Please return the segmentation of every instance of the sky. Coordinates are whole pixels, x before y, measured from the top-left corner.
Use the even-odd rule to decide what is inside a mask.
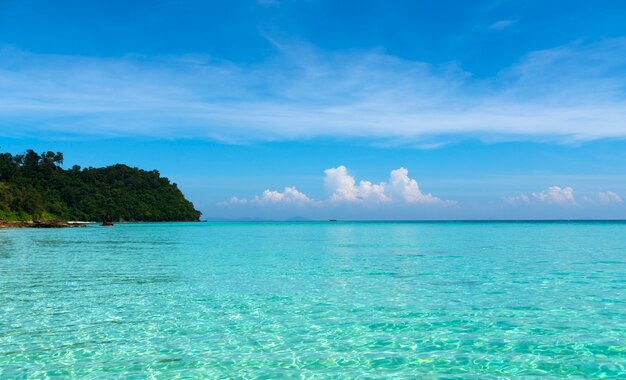
[[[101,166],[122,163],[150,170],[155,169],[172,180],[209,220],[236,219],[610,219],[626,217],[626,3],[622,1],[541,1],[537,0],[435,1],[231,0],[69,1],[0,0],[0,150],[18,153],[27,149],[63,151],[66,165]]]

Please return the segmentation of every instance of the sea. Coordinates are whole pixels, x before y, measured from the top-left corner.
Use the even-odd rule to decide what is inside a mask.
[[[300,379],[422,379],[577,378],[626,378],[626,222],[337,222],[253,222],[133,223],[104,227],[0,230],[0,378],[78,378],[101,379],[117,378]]]

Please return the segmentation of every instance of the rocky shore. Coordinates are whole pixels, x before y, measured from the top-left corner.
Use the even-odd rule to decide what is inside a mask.
[[[84,227],[86,223],[72,223],[65,220],[46,220],[24,221],[6,221],[0,220],[0,229],[5,228],[54,228],[77,227]]]

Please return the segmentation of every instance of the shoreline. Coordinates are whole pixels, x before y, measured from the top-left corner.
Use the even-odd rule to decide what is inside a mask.
[[[59,219],[54,220],[45,220],[23,221],[8,221],[0,220],[0,229],[13,229],[36,228],[66,228],[85,227],[89,225],[100,225],[102,222],[86,221],[70,221]],[[116,224],[150,223],[199,223],[203,221],[161,221],[157,222],[135,221],[126,221],[120,222],[118,221],[113,223]]]
[[[33,221],[0,221],[0,229],[7,229],[30,228],[60,228],[81,227],[85,227],[88,222],[83,222],[60,220],[35,220]]]

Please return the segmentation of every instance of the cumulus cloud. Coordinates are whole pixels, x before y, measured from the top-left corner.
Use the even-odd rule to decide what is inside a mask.
[[[376,184],[362,179],[357,185],[354,177],[349,174],[345,166],[336,167],[325,170],[325,175],[324,182],[327,189],[331,194],[329,200],[336,202],[357,202],[380,203],[396,202],[403,203],[422,203],[426,204],[441,203],[450,203],[432,195],[422,193],[416,180],[409,177],[407,169],[403,167],[391,171],[388,183],[383,182]]]
[[[623,203],[623,201],[620,195],[614,192],[610,191],[606,191],[604,192],[599,192],[598,195],[598,199],[601,203],[606,205]]]
[[[574,196],[574,190],[570,187],[549,186],[549,188],[540,192],[534,192],[530,194],[521,194],[517,196],[505,198],[506,203],[515,205],[524,204],[541,203],[551,205],[565,206],[578,204]]]
[[[574,43],[526,54],[520,61],[489,78],[476,77],[454,63],[436,64],[403,59],[376,51],[326,52],[302,45],[274,43],[276,53],[265,61],[241,64],[217,60],[199,55],[160,57],[129,56],[104,58],[29,53],[11,48],[0,49],[0,136],[89,137],[107,137],[204,138],[230,142],[328,137],[349,138],[358,137],[394,144],[422,142],[462,135],[504,139],[576,141],[626,136],[626,41],[625,37],[590,43]]]
[[[442,202],[442,200],[430,194],[423,194],[420,189],[417,181],[408,177],[408,170],[402,166],[401,168],[390,171],[389,192],[409,203],[435,203]]]
[[[331,193],[330,200],[336,202],[356,202],[363,201],[388,202],[392,200],[385,194],[385,183],[375,184],[362,180],[357,186],[354,177],[348,174],[348,169],[344,166],[340,166],[336,168],[331,168],[324,171],[325,175],[324,180],[325,187]]]
[[[541,192],[532,194],[534,198],[542,202],[550,204],[564,205],[573,204],[577,203],[574,197],[573,189],[570,187],[566,187],[562,188],[558,186],[552,186],[547,189]]]
[[[283,192],[266,189],[261,196],[256,196],[251,199],[232,197],[230,201],[222,204],[224,205],[229,204],[233,205],[250,204],[262,205],[273,204],[287,204],[304,205],[312,202],[312,200],[305,194],[299,191],[294,187],[285,187]]]
[[[446,205],[451,204],[455,202],[443,200],[430,194],[426,194],[422,192],[416,180],[409,177],[407,169],[403,167],[390,172],[389,182],[373,183],[362,179],[359,184],[344,165],[333,168],[325,169],[323,182],[329,195],[327,199],[317,201],[300,192],[294,187],[286,187],[283,192],[265,190],[261,196],[256,196],[251,199],[233,197],[229,202],[222,202],[221,205],[239,205],[252,204],[257,205],[280,204],[297,204],[302,205],[307,204],[321,206],[337,204],[360,204],[375,205],[392,203],[415,204],[435,204]]]

